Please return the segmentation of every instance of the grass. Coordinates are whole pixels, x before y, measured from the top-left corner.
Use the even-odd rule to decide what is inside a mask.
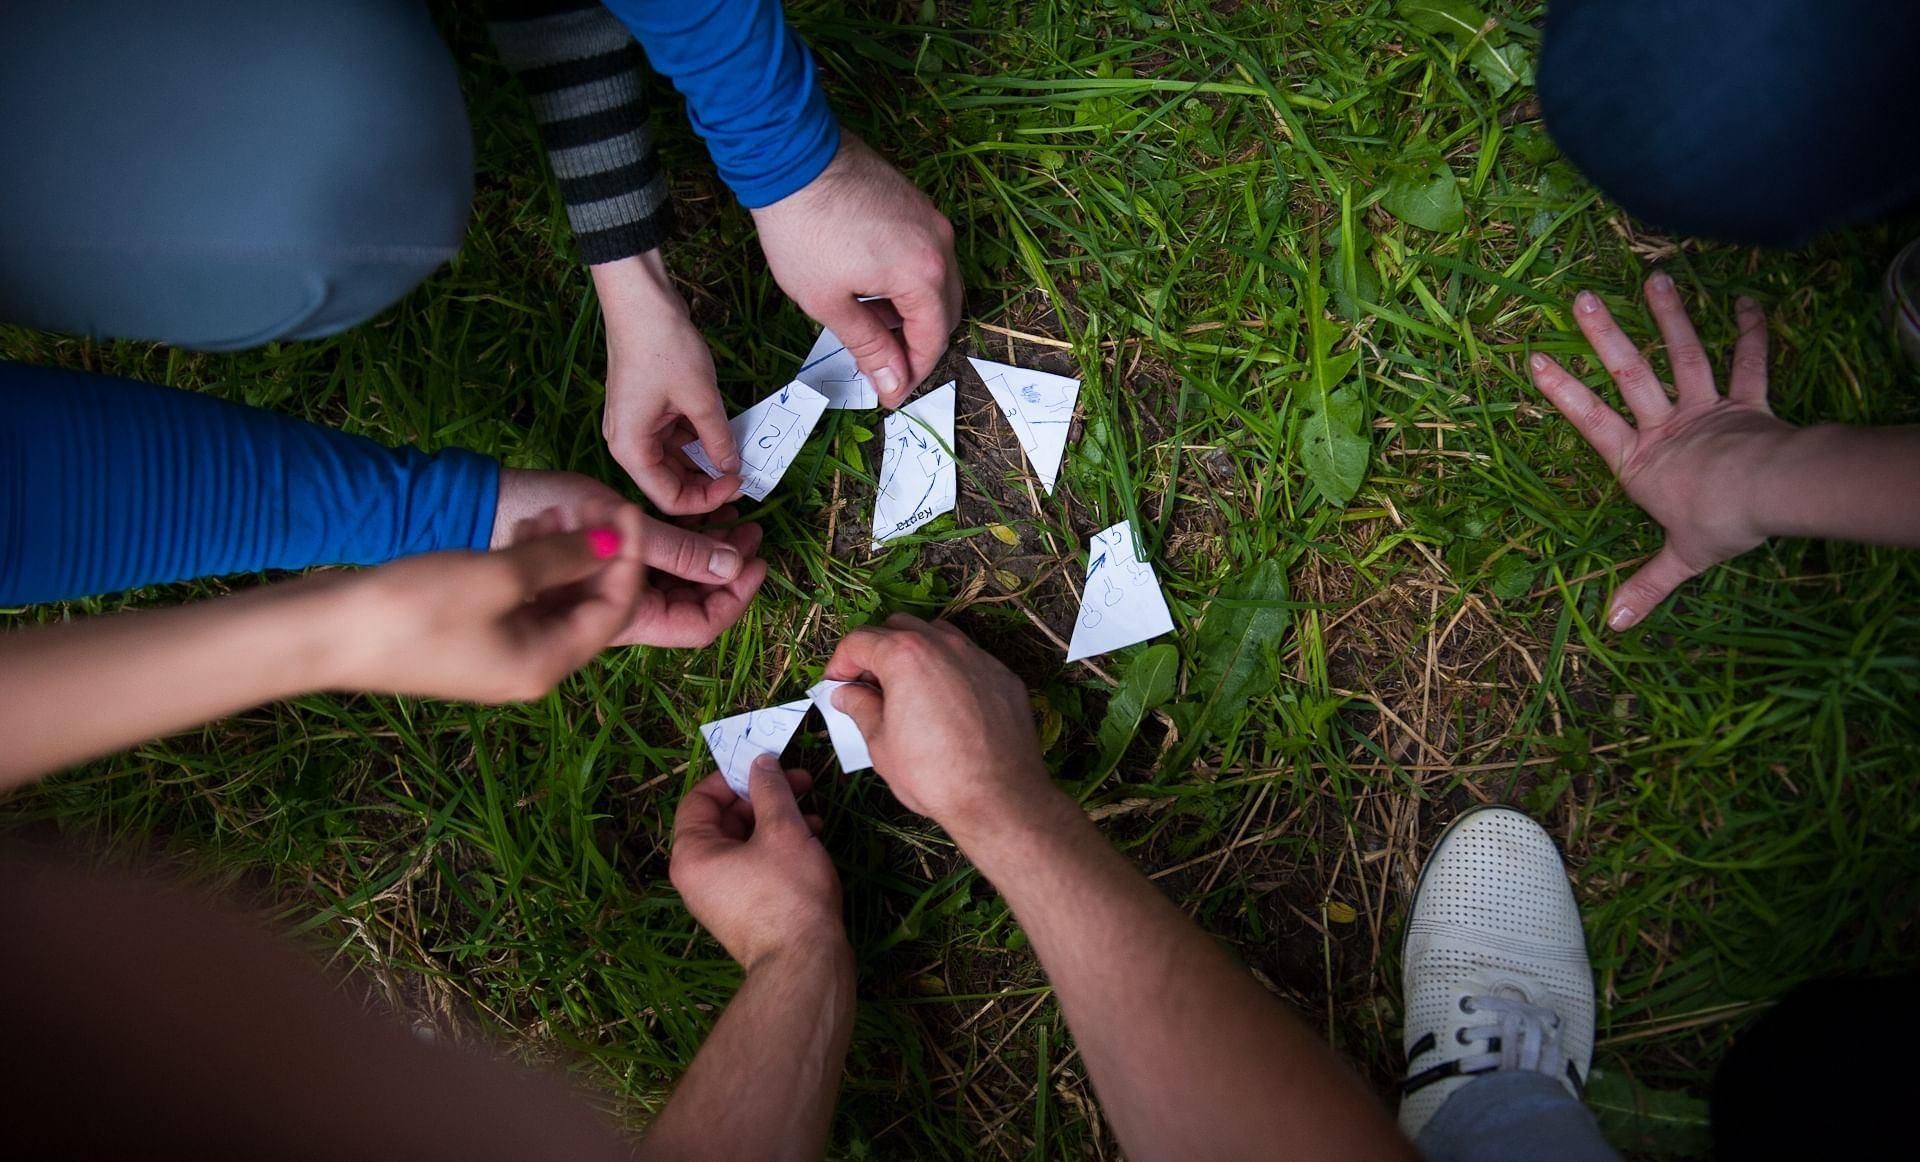
[[[325,695],[262,708],[51,781],[4,804],[5,827],[49,828],[243,892],[391,1009],[457,1037],[497,1036],[525,1059],[563,1063],[616,1118],[644,1125],[737,983],[737,971],[689,920],[664,880],[670,808],[704,766],[695,724],[803,690],[845,628],[891,611],[946,612],[1005,655],[1034,688],[1054,768],[1159,883],[1384,1087],[1398,1070],[1396,946],[1405,905],[1426,845],[1459,808],[1483,799],[1520,803],[1554,832],[1573,867],[1602,996],[1596,1095],[1618,1142],[1657,1154],[1697,1149],[1701,1096],[1729,1039],[1771,998],[1806,977],[1911,964],[1920,852],[1920,610],[1913,554],[1851,545],[1778,541],[1711,572],[1636,631],[1616,637],[1597,622],[1608,591],[1659,539],[1572,430],[1542,406],[1520,370],[1531,349],[1585,359],[1565,304],[1593,287],[1649,342],[1638,285],[1656,260],[1681,283],[1710,348],[1728,350],[1734,296],[1751,293],[1772,311],[1777,409],[1795,422],[1914,420],[1916,382],[1878,322],[1877,280],[1904,227],[1873,227],[1780,255],[1659,237],[1610,206],[1557,156],[1518,87],[1497,96],[1448,35],[1422,32],[1386,1],[1220,5],[975,0],[972,4],[793,5],[846,121],[898,160],[955,220],[970,297],[960,350],[1079,370],[1085,419],[1053,498],[1026,489],[977,383],[962,381],[962,510],[877,559],[834,542],[866,521],[866,418],[837,416],[764,509],[774,576],[749,615],[712,650],[612,653],[538,705],[495,708]],[[620,480],[598,437],[602,337],[524,106],[470,16],[445,13],[472,107],[480,170],[474,224],[461,257],[396,308],[339,339],[220,356],[4,331],[0,353],[203,389],[399,442],[471,445],[519,466],[566,467]],[[861,1011],[831,1152],[845,1158],[1114,1155],[1072,1041],[1010,914],[938,832],[902,812],[871,776],[832,776],[820,792],[861,964]],[[736,403],[792,372],[813,328],[779,293],[675,108],[659,116],[687,228],[670,252]],[[1143,529],[1179,621],[1180,686],[1138,710],[1107,777],[1097,726],[1143,650],[1087,668],[1060,663],[1085,534],[1124,517]],[[1314,393],[1313,318],[1357,361],[1370,459],[1357,495],[1341,507],[1310,481],[1300,452]],[[1465,224],[1429,232],[1381,208],[1395,181],[1438,164],[1458,181]],[[210,582],[18,614],[19,623],[215,594]],[[1497,6],[1506,42],[1531,52],[1540,4]],[[825,770],[825,738],[812,731],[797,753]],[[1332,310],[1312,310],[1316,270]]]

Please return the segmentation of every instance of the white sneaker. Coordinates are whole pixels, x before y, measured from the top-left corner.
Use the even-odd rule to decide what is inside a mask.
[[[1527,815],[1508,807],[1475,807],[1455,820],[1441,836],[1422,870],[1403,947],[1404,1045],[1409,1063],[1398,1117],[1404,1133],[1414,1139],[1450,1096],[1478,1076],[1498,1070],[1531,1070],[1552,1076],[1578,1098],[1589,1069],[1594,1031],[1593,983],[1579,913],[1559,854],[1550,836]]]

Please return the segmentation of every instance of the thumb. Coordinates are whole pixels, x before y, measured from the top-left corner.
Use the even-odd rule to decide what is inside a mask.
[[[1630,628],[1665,600],[1676,588],[1699,572],[1685,562],[1671,544],[1665,544],[1653,558],[1617,589],[1611,600],[1607,621],[1609,628],[1620,631]]]
[[[716,584],[732,581],[740,573],[743,563],[742,554],[731,545],[713,536],[649,518],[644,518],[640,557],[646,566],[691,582]]]
[[[818,320],[831,330],[853,356],[860,370],[874,386],[885,406],[894,407],[902,401],[911,384],[907,354],[896,334],[887,328],[873,309],[856,301],[848,300],[831,312],[823,312]]]
[[[830,696],[835,708],[851,717],[865,739],[872,741],[881,727],[884,700],[880,692],[872,686],[862,683],[853,683],[835,689]]]
[[[715,386],[710,382],[704,386],[702,406],[687,408],[683,413],[686,421],[693,430],[707,457],[724,476],[738,473],[741,466],[737,448],[721,398]]]
[[[749,773],[750,799],[753,811],[755,836],[771,831],[794,828],[807,829],[784,769],[777,756],[762,754],[755,759]]]
[[[501,551],[501,555],[511,567],[521,587],[522,598],[530,598],[546,590],[586,579],[605,567],[608,561],[620,555],[627,538],[617,529],[608,524],[577,532],[538,538]]]

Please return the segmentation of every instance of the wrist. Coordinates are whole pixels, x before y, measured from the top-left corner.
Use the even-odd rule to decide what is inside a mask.
[[[743,960],[742,967],[747,976],[771,972],[786,977],[815,977],[852,980],[854,973],[853,952],[844,928],[836,919],[832,926],[820,925],[801,935]]]
[[[684,298],[679,292],[666,268],[661,250],[656,249],[611,262],[593,265],[589,269],[602,310],[610,331],[617,329],[617,323],[631,316],[652,317],[664,312],[685,317],[689,313]]]
[[[1027,851],[1083,826],[1091,826],[1079,804],[1057,787],[1042,770],[1014,787],[963,809],[947,812],[935,820],[983,871],[1004,853]]]
[[[1747,443],[1734,479],[1733,494],[1740,497],[1749,531],[1757,539],[1815,534],[1803,527],[1799,515],[1805,496],[1822,492],[1820,473],[1834,471],[1841,466],[1824,462],[1823,450],[1831,447],[1835,433],[1843,430],[1838,424],[1799,428],[1781,424],[1780,429]]]

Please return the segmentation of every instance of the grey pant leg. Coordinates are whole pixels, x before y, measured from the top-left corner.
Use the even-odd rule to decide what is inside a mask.
[[[1428,1162],[1535,1162],[1543,1158],[1562,1162],[1618,1162],[1618,1155],[1605,1141],[1591,1112],[1556,1081],[1539,1073],[1511,1071],[1488,1074],[1464,1086],[1446,1100],[1421,1133],[1416,1145]]]
[[[219,350],[332,334],[390,306],[454,254],[463,238],[472,189],[472,144],[453,62],[418,0],[84,0],[20,0],[8,6],[0,36],[0,123],[7,125],[4,164],[0,164],[0,319],[50,329]]]

